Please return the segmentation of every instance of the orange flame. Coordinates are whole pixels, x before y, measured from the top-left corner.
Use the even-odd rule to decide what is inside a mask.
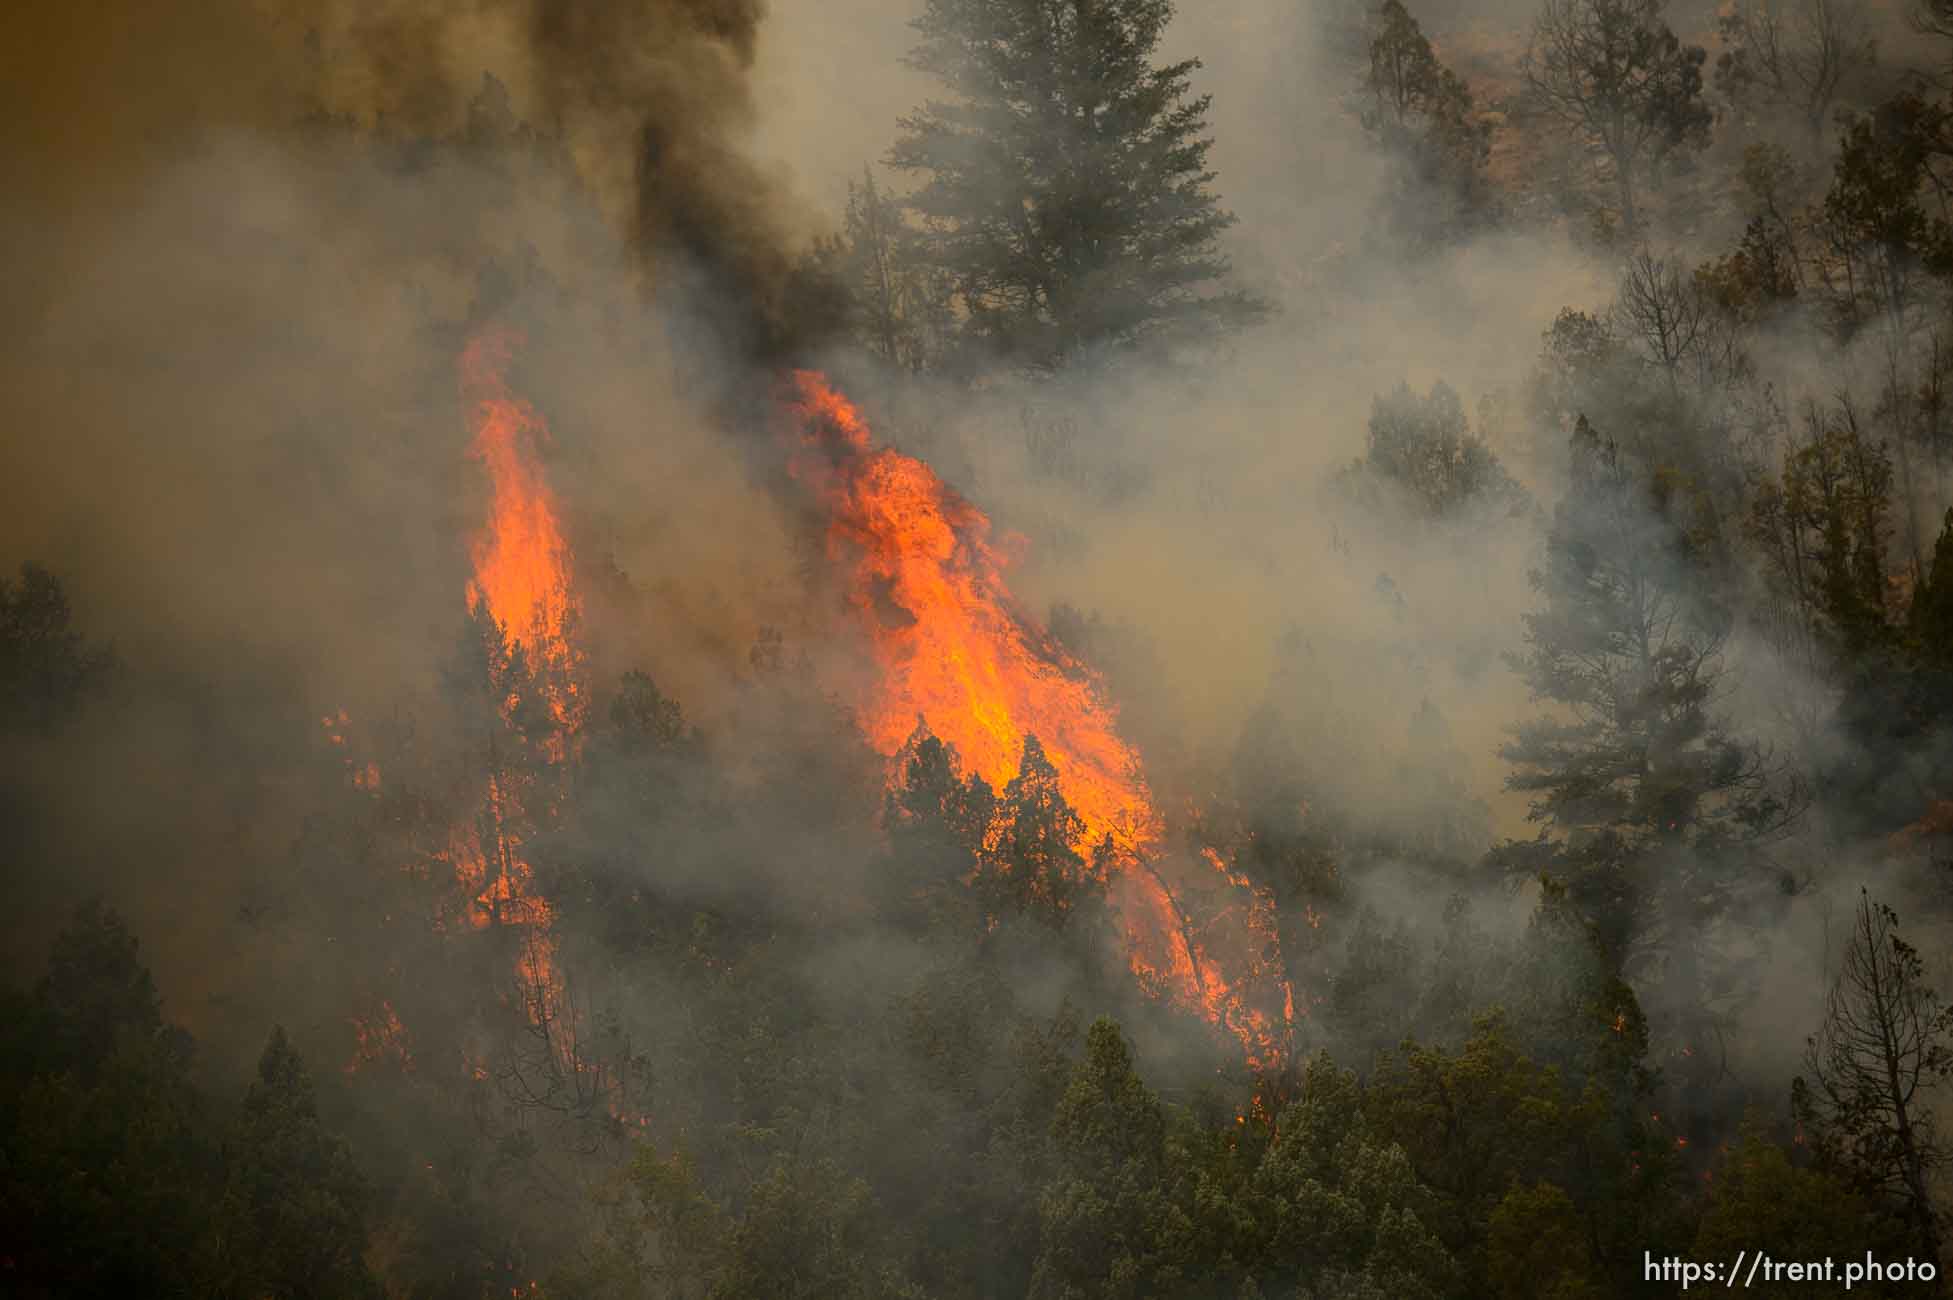
[[[1163,824],[1139,771],[1138,755],[1118,737],[1095,676],[1016,611],[1003,577],[1005,559],[990,542],[988,517],[941,482],[925,463],[888,448],[877,448],[856,410],[818,374],[796,372],[797,412],[808,425],[810,443],[839,458],[826,474],[811,455],[796,463],[796,473],[823,488],[833,513],[827,540],[831,558],[853,560],[851,601],[876,633],[872,645],[883,676],[881,689],[861,710],[862,723],[876,751],[893,756],[912,733],[919,716],[979,775],[998,788],[1016,774],[1026,734],[1036,734],[1058,772],[1065,797],[1084,823],[1086,851],[1110,834],[1123,848],[1138,849],[1158,842]]]
[[[1220,880],[1193,881],[1195,891],[1218,892],[1223,901],[1215,915],[1199,926],[1161,868],[1164,827],[1133,750],[1118,734],[1098,677],[1019,610],[1004,578],[1008,560],[991,539],[990,520],[917,458],[877,446],[858,411],[818,373],[796,371],[791,406],[803,429],[792,472],[821,496],[829,511],[827,554],[850,578],[847,597],[866,633],[879,680],[855,704],[870,746],[894,760],[921,720],[993,789],[1016,777],[1027,734],[1038,737],[1084,830],[1073,848],[1087,858],[1110,837],[1118,878],[1112,883],[1135,973],[1145,985],[1234,1033],[1257,1068],[1273,1068],[1281,1058],[1278,1028],[1231,985],[1210,945],[1238,948],[1245,930],[1252,954],[1274,939],[1272,902],[1213,856]]]
[[[485,606],[510,641],[530,653],[533,666],[550,677],[548,697],[556,722],[569,732],[582,724],[577,658],[570,636],[579,608],[571,583],[571,552],[558,520],[556,499],[545,478],[537,450],[549,444],[548,425],[532,405],[511,391],[505,376],[522,336],[509,328],[493,326],[474,337],[464,349],[459,362],[462,399],[471,411],[475,434],[470,454],[485,466],[491,485],[490,518],[471,548],[475,573],[466,590],[471,612]]]
[[[546,756],[558,763],[566,757],[565,739],[581,728],[585,708],[579,680],[581,660],[571,637],[579,607],[571,582],[571,554],[538,453],[549,442],[549,427],[535,407],[512,391],[505,376],[522,336],[506,327],[491,327],[476,335],[463,350],[459,363],[461,395],[474,427],[471,455],[486,468],[491,488],[490,517],[471,548],[475,572],[465,591],[471,613],[486,609],[511,644],[524,650],[540,679],[559,733],[546,744]],[[490,775],[479,829],[458,827],[451,834],[449,857],[470,903],[469,920],[473,927],[514,926],[525,930],[515,970],[530,1021],[573,1031],[560,972],[556,968],[552,908],[534,888],[533,873],[514,825],[522,812],[519,795],[497,774]]]

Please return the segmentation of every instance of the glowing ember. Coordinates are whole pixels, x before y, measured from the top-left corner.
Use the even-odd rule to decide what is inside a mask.
[[[868,741],[879,753],[896,759],[920,720],[995,790],[1016,777],[1026,737],[1035,734],[1058,775],[1060,789],[1084,825],[1075,850],[1087,860],[1110,838],[1114,904],[1119,908],[1135,973],[1145,986],[1197,1012],[1237,1037],[1256,1068],[1272,1068],[1281,1061],[1285,1026],[1249,1006],[1215,954],[1244,952],[1248,978],[1280,975],[1271,902],[1213,855],[1216,876],[1177,887],[1162,869],[1163,820],[1141,774],[1137,754],[1120,738],[1097,676],[1019,610],[1004,581],[1006,559],[992,543],[988,517],[945,485],[924,462],[875,444],[859,413],[817,373],[796,372],[792,405],[803,429],[793,473],[818,493],[829,510],[828,555],[849,577],[847,597],[868,637],[878,680],[855,705]],[[1201,894],[1201,923],[1193,921],[1190,893]]]
[[[390,1057],[403,1070],[412,1071],[413,1059],[406,1031],[391,1003],[383,1000],[378,1011],[371,1016],[355,1017],[352,1021],[356,1042],[354,1055],[345,1067],[346,1072],[352,1073],[367,1065]]]

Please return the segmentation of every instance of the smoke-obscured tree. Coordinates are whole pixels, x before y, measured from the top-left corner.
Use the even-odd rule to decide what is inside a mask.
[[[853,331],[865,347],[888,365],[914,373],[926,369],[940,357],[953,328],[950,281],[945,271],[927,262],[918,231],[907,221],[903,203],[877,183],[872,168],[864,166],[862,180],[849,183],[841,235],[828,254],[851,305]]]
[[[1932,1172],[1946,1161],[1948,1150],[1934,1122],[1929,1094],[1953,1072],[1953,1011],[1926,982],[1924,965],[1916,949],[1899,936],[1897,914],[1862,891],[1821,1027],[1808,1041],[1806,1075],[1793,1084],[1793,1103],[1810,1142],[1825,1163],[1893,1210],[1924,1259],[1938,1261],[1941,1243],[1940,1218],[1933,1201]]]
[[[1525,649],[1512,663],[1552,713],[1514,727],[1500,754],[1513,766],[1506,788],[1531,796],[1529,817],[1557,838],[1507,846],[1497,854],[1508,868],[1530,876],[1544,870],[1565,880],[1572,902],[1591,922],[1616,970],[1658,975],[1663,1006],[1699,1057],[1710,1057],[1711,1007],[1734,993],[1724,972],[1705,968],[1705,946],[1716,927],[1769,879],[1747,849],[1760,837],[1782,826],[1792,811],[1758,745],[1734,734],[1716,712],[1728,618],[1704,597],[1691,573],[1688,534],[1667,517],[1648,482],[1582,419],[1574,435],[1574,487],[1554,515],[1545,567],[1533,576],[1542,606],[1526,617]]]
[[[1879,1240],[1865,1200],[1832,1174],[1792,1158],[1792,1153],[1766,1137],[1757,1123],[1749,1121],[1738,1140],[1724,1154],[1710,1182],[1707,1202],[1694,1239],[1694,1249],[1701,1258],[1734,1258],[1738,1251],[1753,1251],[1772,1259],[1844,1257],[1862,1252]],[[1744,1290],[1775,1300],[1792,1300],[1809,1293],[1809,1282],[1796,1283],[1759,1278]]]
[[[1475,112],[1472,94],[1462,79],[1441,63],[1417,21],[1399,0],[1384,0],[1370,45],[1367,86],[1372,101],[1363,123],[1405,168],[1405,183],[1389,201],[1388,214],[1393,223],[1423,237],[1440,236],[1467,220],[1485,200],[1483,169],[1489,157],[1492,123]]]
[[[1740,373],[1744,363],[1728,318],[1719,311],[1704,282],[1671,258],[1660,258],[1643,249],[1631,255],[1621,275],[1612,313],[1616,336],[1627,341],[1659,376],[1671,399],[1680,399],[1685,391],[1697,395]]]
[[[1353,463],[1339,478],[1344,489],[1370,505],[1386,493],[1401,494],[1419,515],[1434,520],[1474,516],[1490,518],[1523,514],[1532,501],[1481,438],[1472,432],[1458,393],[1440,379],[1425,397],[1415,394],[1406,383],[1374,401],[1366,439],[1367,456]]]
[[[1800,238],[1806,224],[1795,196],[1799,169],[1789,154],[1779,146],[1759,142],[1746,147],[1739,173],[1746,196],[1744,233],[1735,250],[1698,267],[1695,276],[1711,301],[1738,332],[1753,329],[1778,315],[1798,297],[1806,282]]]
[[[1039,0],[930,0],[915,25],[922,39],[910,61],[949,91],[903,119],[888,165],[922,179],[906,203],[922,221],[924,256],[950,277],[967,337],[1016,363],[1045,371],[1100,350],[1203,341],[1257,319],[1266,309],[1250,293],[1224,285],[1230,268],[1217,238],[1233,221],[1210,189],[1205,128],[1209,97],[1189,95],[1196,59],[1156,66],[1152,61],[1174,8],[1167,0],[1103,0],[1055,6]]]
[[[54,574],[36,564],[24,564],[17,582],[0,576],[0,734],[25,731],[45,732],[72,714],[86,696],[102,682],[114,662],[107,649],[91,645],[72,627],[72,610],[63,584]]]
[[[635,1147],[631,1160],[597,1188],[592,1197],[604,1224],[591,1246],[552,1280],[551,1290],[601,1300],[632,1300],[647,1295],[679,1300],[704,1300],[725,1261],[731,1225],[723,1207],[703,1191],[695,1161],[681,1150],[666,1154],[642,1144]]]
[[[880,1230],[883,1220],[866,1183],[824,1160],[781,1159],[750,1187],[744,1214],[730,1233],[725,1248],[726,1264],[708,1293],[713,1300],[764,1300],[771,1296],[797,1300],[922,1300],[922,1293],[876,1257],[886,1240]]]
[[[1910,634],[1931,663],[1941,667],[1953,665],[1953,509],[1948,510],[1936,541],[1929,569],[1914,593],[1908,615]]]
[[[1953,178],[1953,128],[1943,107],[1906,91],[1851,123],[1844,136],[1831,183],[1822,203],[1820,269],[1846,329],[1870,319],[1884,319],[1896,333],[1905,330],[1907,314],[1917,302],[1923,276],[1953,271],[1953,227],[1931,199]]]
[[[1814,268],[1840,333],[1847,338],[1868,330],[1878,350],[1880,387],[1874,415],[1887,430],[1899,475],[1899,547],[1915,580],[1923,564],[1927,540],[1918,511],[1928,487],[1926,467],[1915,464],[1918,444],[1924,441],[1936,457],[1941,455],[1944,363],[1935,355],[1942,346],[1938,332],[1927,327],[1945,300],[1946,281],[1953,276],[1953,225],[1944,212],[1944,197],[1953,181],[1953,118],[1947,107],[1907,90],[1848,126],[1818,220]]]
[[[1833,675],[1849,669],[1858,658],[1884,644],[1892,631],[1887,612],[1886,550],[1889,537],[1893,470],[1888,452],[1862,435],[1852,406],[1842,402],[1834,412],[1823,412],[1812,402],[1805,410],[1805,440],[1785,452],[1781,473],[1761,483],[1751,503],[1748,530],[1765,562],[1768,585],[1814,642],[1823,656],[1811,665]]]
[[[345,1144],[322,1127],[310,1075],[280,1026],[272,1031],[225,1147],[226,1178],[218,1255],[222,1283],[216,1294],[241,1298],[264,1296],[316,1297],[320,1300],[379,1296],[379,1288],[361,1258],[366,1245],[365,1213],[370,1193]]]
[[[1545,461],[1564,456],[1571,436],[1588,412],[1606,412],[1611,437],[1643,460],[1655,463],[1691,455],[1682,435],[1694,428],[1677,409],[1677,401],[1631,338],[1622,337],[1620,316],[1612,310],[1593,312],[1564,307],[1543,335],[1540,355],[1527,398],[1533,426],[1541,440],[1535,453]]]
[[[1599,152],[1612,170],[1622,228],[1632,237],[1642,230],[1639,198],[1648,169],[1676,149],[1706,144],[1713,115],[1702,99],[1702,66],[1707,56],[1700,47],[1683,45],[1661,17],[1662,0],[1547,0],[1535,22],[1523,69],[1529,91],[1542,112]]]
[[[1765,111],[1782,110],[1797,113],[1811,137],[1821,136],[1828,124],[1831,111],[1851,82],[1871,69],[1877,57],[1866,11],[1858,0],[1739,0],[1717,20],[1724,47],[1716,66],[1716,83],[1733,102]]]
[[[190,1037],[162,1017],[160,998],[134,938],[118,915],[99,903],[88,903],[55,938],[47,973],[28,996],[9,991],[0,998],[0,1161],[0,1252],[8,1262],[8,1287],[22,1294],[109,1297],[137,1294],[197,1294],[207,1281],[208,1231],[214,1208],[212,1172],[217,1163],[205,1108],[190,1079]]]

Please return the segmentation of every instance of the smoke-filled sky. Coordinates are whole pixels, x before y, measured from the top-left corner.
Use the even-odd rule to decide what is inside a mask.
[[[199,906],[281,852],[304,811],[284,788],[325,711],[372,717],[433,688],[463,611],[468,539],[484,508],[455,396],[454,357],[472,324],[501,312],[529,335],[516,380],[551,421],[551,470],[581,561],[622,575],[592,613],[600,669],[646,668],[709,729],[762,626],[782,628],[819,660],[827,655],[763,400],[783,356],[826,360],[826,339],[780,335],[792,261],[838,223],[848,181],[879,159],[929,85],[903,63],[913,6],[896,0],[293,2],[225,0],[188,7],[103,3],[15,6],[0,28],[0,278],[11,288],[0,343],[9,425],[0,447],[0,562],[44,562],[66,578],[83,630],[116,645],[150,702],[64,751],[36,789],[76,815],[69,875],[39,884],[17,921],[36,924],[82,889],[112,882],[156,918],[149,944],[188,1007],[223,978],[200,960],[230,921]],[[1605,304],[1615,270],[1564,235],[1494,235],[1412,265],[1365,248],[1382,174],[1347,107],[1361,70],[1323,44],[1318,13],[1275,0],[1182,12],[1167,53],[1202,57],[1219,194],[1241,219],[1226,239],[1239,272],[1280,310],[1201,373],[936,392],[855,392],[882,436],[917,453],[1026,544],[1014,583],[1036,613],[1061,603],[1103,618],[1128,662],[1106,664],[1133,735],[1165,792],[1192,794],[1224,768],[1250,714],[1273,699],[1350,803],[1389,811],[1389,779],[1422,702],[1437,706],[1499,833],[1527,833],[1494,748],[1529,702],[1500,655],[1516,648],[1539,536],[1521,525],[1458,544],[1323,509],[1326,475],[1359,454],[1373,396],[1447,379],[1470,409],[1523,385],[1556,311]],[[513,150],[416,150],[413,139],[465,135],[489,75],[570,167]],[[1556,462],[1513,422],[1482,432],[1545,506],[1557,498]],[[1034,464],[1026,429],[1070,428],[1099,475],[1053,475]],[[1435,33],[1521,29],[1523,16],[1508,6],[1432,21]],[[319,118],[346,117],[401,145],[391,153],[322,129]]]

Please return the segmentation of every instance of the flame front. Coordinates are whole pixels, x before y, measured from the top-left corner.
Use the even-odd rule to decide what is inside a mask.
[[[485,467],[491,488],[490,519],[471,547],[475,573],[466,590],[471,612],[485,605],[510,642],[530,655],[531,666],[547,677],[550,708],[559,726],[574,731],[581,721],[576,659],[571,636],[578,608],[571,581],[571,553],[558,519],[557,501],[545,477],[538,453],[549,441],[548,425],[530,403],[511,392],[506,375],[521,337],[508,328],[492,327],[475,336],[462,352],[459,366],[462,401],[470,409],[474,433],[470,454]]]
[[[471,547],[475,573],[466,590],[469,611],[491,616],[512,649],[520,649],[540,685],[557,728],[543,745],[548,761],[561,764],[583,719],[579,656],[571,639],[578,607],[571,583],[571,554],[538,453],[550,439],[546,423],[532,405],[511,390],[506,374],[522,338],[507,328],[489,327],[469,341],[459,361],[461,395],[473,428],[471,455],[485,467],[491,491],[490,515]],[[561,1030],[560,1052],[573,1052],[573,1026],[557,965],[552,908],[536,888],[517,826],[539,810],[522,808],[522,794],[504,772],[491,771],[476,826],[455,827],[449,855],[469,900],[470,920],[475,927],[510,926],[522,931],[516,973],[528,1018],[537,1026]]]
[[[867,636],[878,679],[854,704],[869,744],[893,761],[920,721],[955,750],[968,769],[999,790],[1017,775],[1026,736],[1036,735],[1058,775],[1060,789],[1084,826],[1074,850],[1089,860],[1109,836],[1118,877],[1112,885],[1135,972],[1144,984],[1234,1033],[1257,1068],[1274,1067],[1281,1054],[1270,1018],[1248,1008],[1212,953],[1217,924],[1238,913],[1237,929],[1273,935],[1271,910],[1264,896],[1215,861],[1225,902],[1206,924],[1196,925],[1161,866],[1164,826],[1133,750],[1118,734],[1098,677],[1018,609],[1005,580],[1006,559],[991,541],[990,520],[918,459],[875,444],[858,411],[819,374],[802,371],[793,376],[792,408],[803,430],[793,473],[821,496],[829,512],[827,555],[848,576],[847,598]]]
[[[832,511],[828,542],[831,559],[852,563],[851,601],[869,626],[882,684],[861,709],[862,724],[877,752],[894,756],[922,718],[979,775],[997,789],[1016,775],[1026,734],[1035,734],[1060,774],[1063,793],[1085,825],[1084,852],[1111,834],[1122,848],[1138,850],[1158,842],[1163,824],[1139,771],[1138,755],[1118,737],[1094,675],[1015,610],[985,514],[950,490],[925,463],[888,448],[875,448],[858,412],[817,374],[797,372],[797,409],[814,440],[839,456],[825,475],[812,455],[797,462],[797,474],[820,482]]]

